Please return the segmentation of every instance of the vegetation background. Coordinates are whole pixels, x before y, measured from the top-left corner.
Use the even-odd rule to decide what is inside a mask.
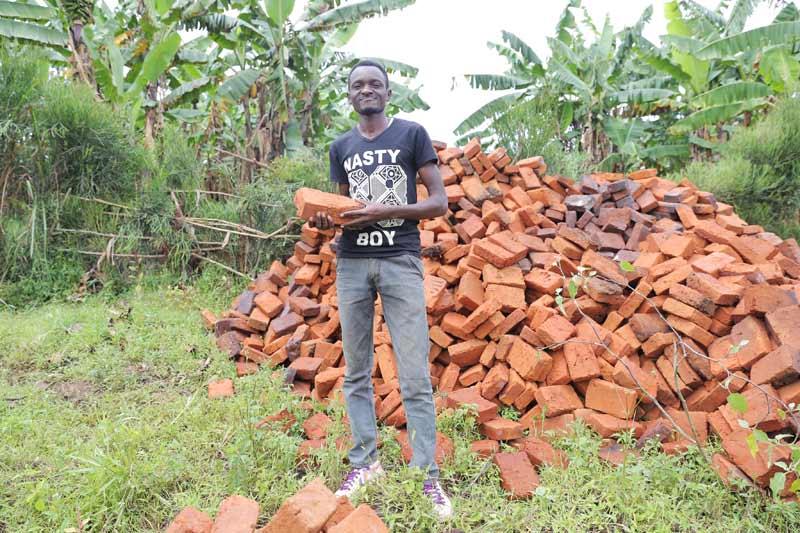
[[[366,17],[387,16],[415,0],[310,0],[297,20],[290,19],[293,0],[122,0],[113,7],[92,0],[0,1],[0,389],[0,531],[145,531],[161,529],[183,504],[213,511],[223,496],[237,491],[257,498],[265,516],[316,472],[332,483],[343,473],[342,454],[325,449],[312,473],[291,462],[301,433],[255,432],[251,423],[287,404],[300,421],[307,415],[267,372],[240,380],[244,392],[225,404],[206,401],[203,389],[209,378],[234,375],[234,367],[212,346],[195,313],[202,306],[220,310],[257,271],[290,251],[299,228],[290,199],[300,185],[327,189],[327,144],[354,120],[343,94],[347,69],[357,60],[340,50]],[[478,135],[486,148],[504,145],[515,158],[543,154],[551,172],[576,177],[596,169],[623,171],[654,165],[673,181],[686,178],[735,206],[738,215],[784,237],[800,237],[800,12],[794,2],[772,1],[778,15],[769,26],[742,31],[759,0],[725,0],[713,11],[690,0],[656,3],[668,15],[667,34],[656,44],[640,35],[652,8],[633,26],[618,30],[590,19],[579,0],[569,0],[549,42],[550,55],[543,61],[521,37],[505,31],[492,47],[508,71],[503,75],[469,75],[472,85],[503,94],[466,117],[456,133],[464,140]],[[460,510],[455,528],[495,531],[583,529],[642,531],[792,531],[800,521],[797,508],[752,495],[731,495],[695,454],[680,461],[654,453],[630,468],[611,470],[597,463],[589,430],[561,443],[574,462],[567,472],[545,470],[543,488],[530,503],[508,503],[499,491],[496,474],[469,455],[468,442],[476,427],[465,412],[440,421],[458,448],[446,482]],[[366,496],[397,529],[433,529],[432,515],[414,495],[412,479],[398,469],[389,483]],[[414,66],[380,57],[390,71],[395,97],[389,114],[423,108]],[[385,456],[395,467],[397,455],[390,429],[384,429]],[[184,41],[187,30],[199,30],[199,37]]]

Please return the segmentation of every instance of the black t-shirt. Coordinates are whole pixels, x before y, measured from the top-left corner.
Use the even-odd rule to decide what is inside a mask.
[[[409,205],[417,202],[416,185],[416,176],[418,169],[437,158],[428,134],[422,125],[394,117],[388,127],[374,139],[368,139],[360,134],[357,127],[337,138],[330,147],[330,179],[337,183],[349,184],[350,197],[365,203],[379,203],[389,205]],[[408,254],[420,255],[420,238],[416,220],[391,219],[384,220],[360,230],[344,230],[338,244],[338,255],[342,257],[387,257]]]

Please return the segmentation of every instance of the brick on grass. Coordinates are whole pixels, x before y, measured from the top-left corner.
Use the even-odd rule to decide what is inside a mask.
[[[775,462],[790,460],[790,454],[786,446],[771,446],[767,443],[757,442],[758,451],[754,458],[747,443],[747,438],[751,431],[746,429],[739,429],[722,438],[722,443],[723,448],[733,462],[759,486],[766,487],[774,474],[781,470]]]
[[[522,438],[523,429],[522,425],[517,422],[503,418],[496,418],[485,423],[480,426],[480,433],[488,439],[499,441],[506,441]]]
[[[712,457],[711,466],[717,473],[725,485],[732,490],[740,490],[741,485],[748,486],[753,486],[752,480],[739,468],[725,456],[719,453],[715,453]],[[735,478],[736,482],[733,481]]]
[[[554,448],[551,444],[544,440],[535,436],[528,436],[513,443],[514,446],[526,454],[533,465],[538,466],[547,465],[562,468],[567,468],[569,464],[569,460],[566,454],[561,450]]]
[[[210,533],[213,525],[213,520],[205,513],[193,507],[189,506],[182,509],[166,529],[166,533]]]
[[[492,440],[480,440],[476,441],[473,441],[470,446],[471,451],[477,454],[479,457],[486,458],[490,457],[499,451],[500,447],[499,442]]]
[[[523,452],[517,452],[515,453],[497,453],[494,457],[494,463],[499,467],[502,488],[509,493],[509,499],[526,499],[531,497],[533,492],[539,486],[539,478],[527,455]]]
[[[219,398],[230,397],[234,395],[234,389],[233,380],[228,378],[229,379],[224,379],[210,382],[208,385],[208,395],[209,399],[214,399]]]
[[[214,523],[211,529],[211,533],[252,533],[256,526],[259,512],[259,506],[257,502],[251,499],[236,495],[231,495],[222,502],[216,515]]]
[[[482,397],[478,385],[448,393],[447,398],[447,407],[456,408],[463,406],[474,405],[477,410],[477,418],[476,422],[480,424],[497,417],[498,406]]]
[[[325,485],[321,478],[316,478],[297,493],[284,501],[270,522],[260,532],[265,533],[307,533],[320,531],[325,524],[337,509],[338,505],[335,495]]]
[[[641,423],[630,420],[623,419],[607,414],[592,412],[585,417],[585,422],[603,438],[608,438],[616,434],[620,434],[626,431],[632,431],[635,437],[641,437],[644,429],[644,427]]]
[[[434,459],[437,464],[442,465],[446,461],[454,457],[454,445],[451,439],[441,432],[437,432],[436,441],[436,449]],[[413,456],[413,449],[406,430],[401,430],[395,437],[401,448],[401,456],[404,462],[409,463]]]
[[[337,506],[336,510],[329,518],[323,526],[323,531],[328,531],[355,510],[355,509],[347,496],[337,497]]]
[[[339,523],[327,529],[327,533],[388,533],[389,531],[385,524],[373,509],[368,504],[360,504],[356,510],[349,514]]]

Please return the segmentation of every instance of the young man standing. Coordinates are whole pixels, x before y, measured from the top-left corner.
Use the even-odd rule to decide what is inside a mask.
[[[335,140],[330,149],[330,177],[338,185],[340,193],[365,203],[365,208],[343,214],[353,220],[344,224],[337,251],[336,282],[344,352],[347,369],[343,388],[354,444],[349,454],[352,469],[336,494],[347,496],[384,473],[377,456],[377,436],[372,382],[374,302],[380,294],[384,318],[390,331],[413,454],[410,466],[428,470],[423,490],[431,500],[438,515],[445,518],[451,515],[451,502],[438,483],[438,468],[434,459],[436,447],[436,421],[428,363],[429,341],[424,292],[418,221],[444,215],[447,209],[447,199],[430,138],[424,128],[410,121],[386,118],[385,107],[391,95],[386,70],[378,62],[362,61],[351,70],[348,80],[348,99],[360,118],[355,127]],[[428,199],[417,203],[416,178],[417,172],[428,191]],[[332,228],[332,219],[321,212],[311,222],[322,229]]]

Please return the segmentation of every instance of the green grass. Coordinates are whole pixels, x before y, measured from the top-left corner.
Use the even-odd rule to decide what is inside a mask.
[[[88,521],[82,531],[162,531],[179,509],[190,504],[213,515],[224,496],[236,493],[255,498],[261,505],[260,523],[265,523],[283,501],[318,474],[334,489],[347,470],[344,455],[331,446],[316,457],[316,464],[296,465],[294,453],[302,440],[300,422],[286,434],[275,430],[253,430],[253,422],[286,406],[301,423],[310,413],[281,384],[281,376],[267,369],[237,381],[235,398],[211,401],[205,395],[208,380],[235,375],[234,366],[215,347],[212,336],[201,327],[198,310],[206,306],[220,311],[240,287],[222,281],[222,274],[210,272],[189,288],[145,278],[121,296],[95,295],[80,303],[54,303],[28,310],[0,312],[0,532],[78,531],[78,520]],[[620,468],[611,468],[596,457],[599,442],[585,427],[555,444],[568,452],[571,462],[567,471],[544,467],[536,496],[526,501],[509,501],[501,489],[497,470],[469,452],[469,442],[479,437],[473,419],[463,412],[441,413],[438,427],[455,441],[455,458],[443,466],[443,485],[452,495],[456,513],[451,523],[438,524],[421,493],[420,475],[402,467],[393,428],[381,428],[381,457],[389,473],[387,481],[371,487],[357,499],[376,507],[393,531],[580,531],[798,531],[799,506],[731,494],[696,452],[679,459],[647,451],[640,460]],[[341,421],[342,405],[331,406],[332,418]],[[346,428],[336,425],[337,434],[344,434]]]

